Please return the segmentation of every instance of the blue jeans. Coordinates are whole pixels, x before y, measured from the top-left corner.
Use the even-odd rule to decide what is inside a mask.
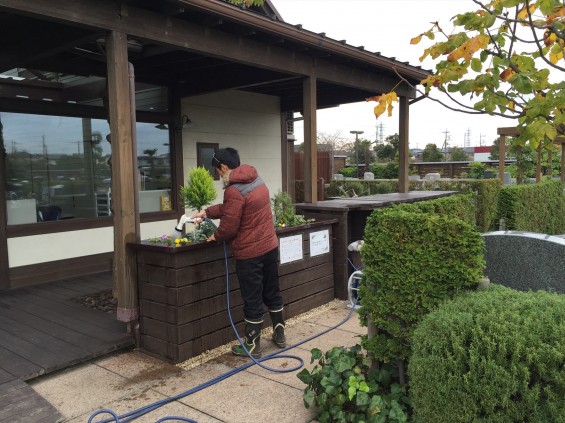
[[[245,319],[255,322],[263,320],[264,309],[263,304],[267,306],[268,310],[278,310],[283,307],[283,303],[279,285],[278,274],[278,249],[275,249],[259,257],[242,260],[236,260],[235,266],[240,286],[241,293],[244,305],[244,313]]]

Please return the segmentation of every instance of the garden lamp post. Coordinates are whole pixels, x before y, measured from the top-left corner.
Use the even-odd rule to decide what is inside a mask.
[[[355,173],[357,178],[359,177],[358,168],[358,137],[359,135],[364,133],[364,131],[357,131],[354,130],[350,131],[351,134],[355,134],[355,153],[356,169],[356,173]]]

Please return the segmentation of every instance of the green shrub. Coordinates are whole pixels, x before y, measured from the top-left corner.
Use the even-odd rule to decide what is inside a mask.
[[[296,209],[289,194],[279,190],[278,193],[271,198],[271,202],[274,216],[274,227],[290,227],[309,223],[314,221],[314,219],[305,219],[303,215],[296,214]]]
[[[407,212],[430,213],[453,218],[457,218],[469,224],[474,226],[476,222],[476,211],[475,196],[472,194],[467,194],[463,195],[454,195],[421,202],[411,203],[403,203],[393,207]]]
[[[364,422],[371,423],[406,422],[409,410],[409,399],[404,388],[397,383],[394,376],[397,371],[391,366],[384,366],[378,370],[370,370],[370,360],[362,354],[360,345],[356,345],[348,349],[341,347],[335,347],[323,354],[319,349],[313,349],[311,363],[318,361],[310,373],[306,368],[297,374],[298,378],[307,385],[304,391],[303,399],[306,407],[317,406],[317,414],[316,419],[321,423],[329,423]]]
[[[413,351],[408,368],[415,423],[453,423],[498,422],[565,423],[565,296],[543,292],[520,292],[501,286],[492,285],[487,289],[465,294],[443,305],[425,317],[415,331],[412,339]]]
[[[211,203],[215,199],[217,194],[214,184],[214,180],[208,171],[203,166],[190,169],[187,173],[186,185],[180,187],[180,195],[184,205],[199,211],[205,206]]]
[[[548,234],[560,234],[565,232],[565,221],[563,213],[564,209],[564,201],[563,184],[557,179],[536,184],[508,186],[503,187],[499,195],[496,219],[504,219],[507,230],[514,230],[527,231]]]
[[[410,356],[411,335],[422,317],[441,303],[463,289],[475,288],[482,277],[485,265],[484,256],[484,242],[479,232],[472,226],[456,218],[422,213],[412,213],[395,209],[377,209],[368,217],[364,237],[365,243],[361,252],[364,267],[364,276],[360,290],[361,316],[363,324],[373,322],[378,333],[370,339],[363,337],[363,345],[378,361],[387,362],[406,359]]]
[[[397,179],[399,174],[399,166],[397,162],[392,162],[385,164],[372,164],[371,171],[374,175],[375,179]]]
[[[364,181],[366,189],[369,195],[378,194],[386,194],[398,191],[397,190],[397,181],[381,181],[376,180],[372,181]]]
[[[357,177],[357,169],[353,167],[344,167],[337,172],[345,177]]]
[[[498,196],[502,186],[499,179],[488,179],[486,180],[480,180],[472,181],[466,180],[434,181],[434,185],[441,191],[459,191],[463,193],[472,193],[476,194],[476,225],[482,233],[497,228],[498,222],[495,220],[497,211]],[[423,181],[410,181],[410,190],[414,191],[423,190],[429,190],[433,189],[429,183],[427,184]]]
[[[325,198],[338,197],[349,197],[366,195],[367,191],[365,187],[364,181],[354,180],[332,180],[326,190],[325,194]]]
[[[485,164],[481,162],[470,162],[469,165],[469,176],[474,179],[483,179],[484,173],[486,169],[487,169]]]

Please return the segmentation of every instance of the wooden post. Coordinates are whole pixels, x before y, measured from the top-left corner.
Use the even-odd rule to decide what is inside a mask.
[[[135,154],[132,123],[135,118],[135,113],[130,104],[130,89],[128,69],[127,35],[121,32],[113,31],[107,35],[107,54],[109,105],[109,113],[112,145],[112,205],[114,224],[114,251],[113,272],[114,290],[117,294],[118,303],[117,316],[119,321],[131,322],[139,317],[136,280],[136,267],[135,252],[126,248],[127,242],[135,242],[139,237],[139,222],[137,217],[139,213],[135,199],[137,187],[135,174],[137,170],[133,158]]]
[[[502,134],[504,135],[500,135],[499,140],[499,163],[498,168],[499,178],[501,182],[501,184],[504,184],[504,180],[505,160],[505,156],[506,150],[505,146],[506,140],[506,135]]]
[[[311,75],[305,78],[303,84],[303,105],[304,127],[304,202],[311,203],[316,200],[318,196],[317,191],[317,140],[316,115],[317,103],[316,77]]]
[[[0,291],[10,289],[9,268],[7,238],[7,205],[4,199],[0,204]],[[5,199],[6,175],[6,153],[3,135],[3,125],[0,118],[0,184],[2,196]]]
[[[408,98],[402,95],[399,100],[400,103],[399,108],[399,193],[405,193],[409,192],[409,181],[408,177],[409,159],[409,105]]]
[[[561,182],[565,184],[565,142],[561,142],[561,154],[560,173],[560,178]]]
[[[542,146],[541,141],[537,149],[536,171],[536,183],[540,183],[541,182],[541,178],[542,156]]]

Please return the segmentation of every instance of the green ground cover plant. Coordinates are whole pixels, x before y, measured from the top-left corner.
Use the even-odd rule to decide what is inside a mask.
[[[298,373],[298,378],[307,385],[305,389],[303,398],[306,408],[317,407],[317,414],[316,419],[321,423],[345,423],[349,422],[362,423],[403,423],[408,421],[408,417],[410,405],[406,387],[400,385],[394,376],[396,372],[392,366],[383,366],[378,369],[371,369],[370,361],[362,351],[358,344],[350,348],[335,347],[325,353],[318,349],[313,349],[311,363],[317,362],[311,372],[305,369]]]

